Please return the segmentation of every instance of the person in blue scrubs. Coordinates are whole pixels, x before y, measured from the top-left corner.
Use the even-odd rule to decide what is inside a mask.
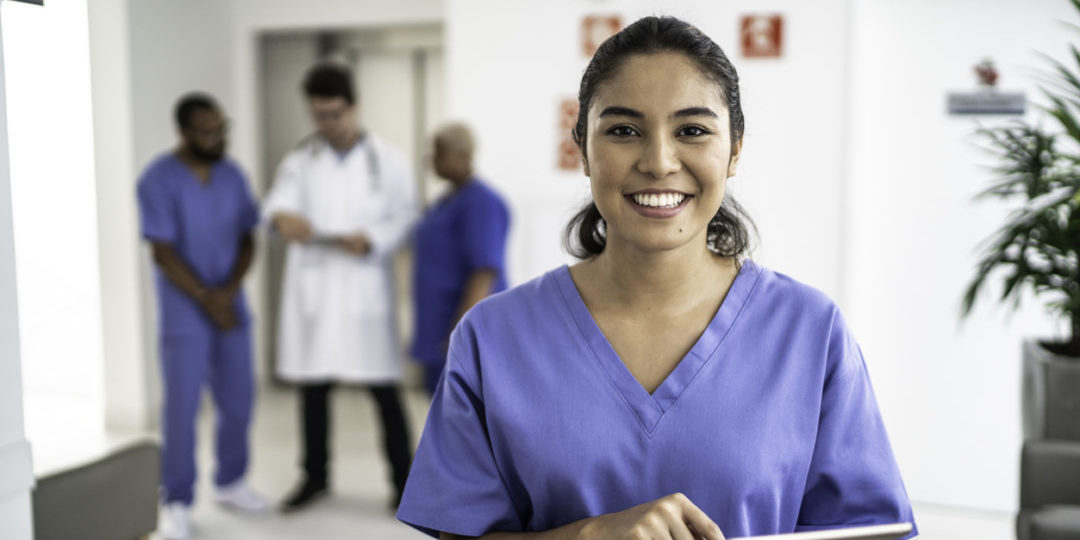
[[[189,509],[193,501],[196,476],[195,450],[195,421],[203,390],[208,386],[217,411],[215,497],[221,504],[256,513],[268,507],[266,501],[243,482],[248,463],[248,433],[253,407],[253,385],[250,316],[241,286],[254,254],[253,228],[258,224],[258,211],[241,168],[226,158],[226,123],[218,105],[207,95],[189,94],[179,101],[175,113],[182,142],[179,147],[156,158],[141,174],[137,187],[142,235],[152,245],[158,306],[161,371],[163,384],[161,493],[165,506],[161,532],[164,538],[185,538],[190,534]]]
[[[415,328],[412,355],[423,366],[426,389],[433,394],[444,367],[450,333],[463,315],[480,300],[506,288],[505,251],[510,218],[507,206],[500,195],[473,173],[474,137],[464,124],[455,123],[444,126],[434,136],[433,166],[436,174],[450,184],[450,191],[431,206],[414,232],[415,271],[414,276]]]
[[[744,127],[736,70],[718,46],[697,28],[672,17],[645,17],[603,43],[585,71],[579,93],[580,114],[573,133],[581,149],[593,199],[568,226],[569,246],[582,261],[480,302],[464,318],[451,336],[447,367],[433,401],[397,518],[431,535],[446,538],[591,538],[710,539],[913,521],[912,511],[873,393],[862,354],[836,305],[822,293],[748,259],[749,220],[725,189],[737,169]]]

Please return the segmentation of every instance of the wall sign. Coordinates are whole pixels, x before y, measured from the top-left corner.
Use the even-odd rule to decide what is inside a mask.
[[[607,39],[618,32],[622,27],[621,17],[617,15],[589,15],[582,18],[581,30],[582,52],[586,58],[591,58],[595,53],[598,47]]]
[[[780,57],[782,53],[784,28],[782,15],[775,14],[742,15],[740,25],[740,36],[742,55],[748,58],[773,58]]]
[[[979,87],[976,91],[964,92],[950,92],[947,96],[947,109],[950,114],[958,115],[975,114],[996,114],[1019,115],[1025,114],[1026,100],[1024,93],[1020,92],[1000,92],[996,86],[999,76],[998,72],[992,60],[986,59],[974,66],[974,72],[978,80]]]
[[[558,107],[558,119],[557,168],[566,171],[581,171],[583,165],[578,147],[572,137],[571,132],[577,121],[579,107],[576,97],[568,97],[561,100]]]

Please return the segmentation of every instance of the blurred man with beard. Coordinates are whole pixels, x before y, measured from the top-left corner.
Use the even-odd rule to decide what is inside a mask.
[[[190,533],[190,513],[196,476],[195,451],[195,420],[204,386],[209,387],[216,407],[216,501],[241,511],[258,512],[267,509],[267,502],[244,483],[248,460],[248,435],[253,403],[253,381],[249,309],[240,286],[254,254],[253,228],[257,225],[259,214],[245,177],[237,165],[225,157],[227,125],[214,99],[202,94],[189,94],[181,99],[174,112],[181,139],[179,147],[156,158],[140,176],[137,187],[142,235],[152,246],[158,300],[160,356],[163,385],[161,494],[164,507],[160,531],[164,539],[187,538]]]

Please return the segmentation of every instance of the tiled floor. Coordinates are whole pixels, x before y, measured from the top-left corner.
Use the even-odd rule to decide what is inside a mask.
[[[274,513],[257,518],[223,511],[212,502],[209,479],[212,473],[211,446],[212,419],[205,408],[200,427],[200,482],[194,514],[197,539],[234,540],[254,539],[265,540],[303,539],[308,540],[367,539],[388,540],[426,538],[394,520],[387,506],[390,495],[386,469],[378,449],[374,406],[367,394],[355,388],[338,388],[333,395],[333,449],[335,453],[332,476],[334,495],[301,513],[286,515]],[[292,391],[272,388],[261,392],[253,434],[253,459],[250,480],[254,487],[276,500],[292,487],[298,476],[298,427],[296,398]],[[923,540],[1009,540],[1013,538],[1013,516],[1007,513],[915,503],[915,513]],[[420,391],[407,393],[406,405],[415,437],[419,436],[427,404],[426,397]]]

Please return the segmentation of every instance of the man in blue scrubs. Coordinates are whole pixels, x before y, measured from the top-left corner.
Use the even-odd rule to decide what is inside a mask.
[[[196,476],[195,451],[195,420],[204,386],[208,386],[216,404],[216,501],[242,511],[259,512],[267,507],[266,501],[243,482],[248,462],[248,434],[253,402],[250,318],[241,283],[254,255],[253,231],[259,216],[244,175],[236,164],[225,158],[226,122],[219,108],[209,95],[189,94],[178,103],[175,113],[182,141],[179,147],[156,158],[141,174],[137,187],[142,235],[152,246],[158,302],[161,370],[164,391],[161,495],[165,506],[160,532],[164,538],[187,538],[190,533],[190,513]]]
[[[445,363],[449,336],[457,322],[472,306],[487,296],[506,289],[505,264],[505,250],[509,221],[509,212],[501,197],[473,173],[474,137],[464,124],[452,124],[443,127],[435,134],[433,164],[436,174],[450,183],[450,192],[432,205],[415,232],[415,268],[414,285],[416,326],[412,354],[424,367],[426,388],[433,394]]]

